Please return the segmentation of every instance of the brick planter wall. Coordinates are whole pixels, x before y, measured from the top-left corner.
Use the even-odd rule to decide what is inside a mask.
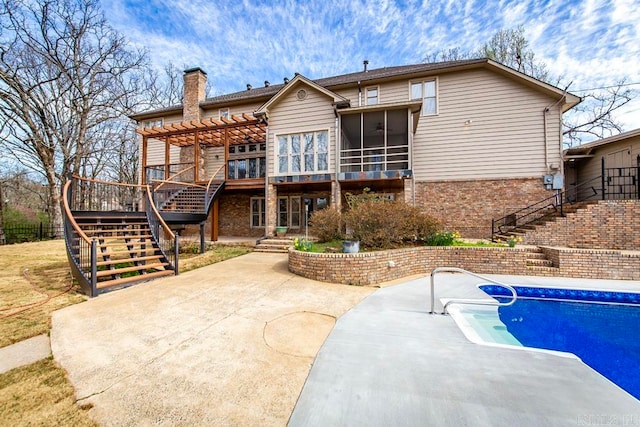
[[[521,248],[446,247],[416,247],[411,248],[353,254],[325,254],[304,252],[293,250],[289,251],[289,270],[294,273],[311,279],[327,282],[360,285],[371,285],[416,274],[429,274],[435,267],[450,266],[466,269],[476,273],[493,274],[528,275],[589,278],[640,280],[640,254],[615,251],[608,251],[555,248],[543,248],[548,257],[554,261],[554,268],[532,268],[527,266],[528,251]]]
[[[640,250],[640,200],[611,200],[609,201],[602,201],[570,214],[563,218],[558,218],[542,227],[532,231],[528,231],[524,237],[524,244],[605,249]]]

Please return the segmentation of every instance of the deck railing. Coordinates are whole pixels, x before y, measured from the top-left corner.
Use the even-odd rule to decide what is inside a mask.
[[[62,213],[63,217],[66,249],[69,262],[72,274],[85,293],[94,297],[97,293],[97,242],[95,238],[91,239],[84,233],[75,220],[71,208],[74,204],[73,186],[74,178],[70,178],[64,185],[62,197],[63,202]]]
[[[63,189],[63,215],[66,247],[68,256],[74,277],[86,293],[91,296],[97,295],[97,240],[86,235],[76,221],[75,214],[83,212],[94,212],[98,213],[111,212],[145,212],[149,225],[157,246],[169,263],[169,267],[178,273],[178,251],[179,245],[178,236],[174,234],[161,217],[152,202],[151,190],[148,185],[127,184],[88,179],[73,175],[69,177]]]

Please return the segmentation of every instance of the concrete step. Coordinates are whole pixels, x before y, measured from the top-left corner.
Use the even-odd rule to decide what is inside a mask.
[[[253,252],[270,253],[288,253],[288,249],[269,248],[259,247],[258,246],[254,248]]]

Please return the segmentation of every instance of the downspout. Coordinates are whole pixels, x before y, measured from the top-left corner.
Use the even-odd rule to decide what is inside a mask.
[[[265,153],[266,157],[265,164],[266,168],[265,175],[265,210],[264,214],[265,218],[264,225],[264,237],[268,237],[269,217],[269,205],[269,167],[268,167],[270,155],[271,155],[270,151],[269,128],[267,125],[265,139],[266,137],[266,146],[267,152]],[[275,161],[273,164],[275,169]]]
[[[335,178],[334,179],[335,183],[334,188],[334,194],[336,205],[334,208],[340,212],[342,208],[341,203],[342,198],[341,195],[341,190],[339,186],[340,156],[339,143],[340,145],[339,136],[339,129],[340,121],[337,113],[335,119],[334,131],[335,145],[335,156],[334,160],[335,164],[334,173]]]
[[[551,104],[544,108],[543,113],[544,138],[545,158],[546,173],[550,175],[550,167],[548,151],[547,123],[547,114],[550,110],[552,108],[556,106],[565,99],[569,85],[563,91],[561,98],[557,101],[555,103]],[[560,153],[562,153],[562,125],[561,114],[559,119],[560,127],[560,148]],[[563,164],[562,155],[561,154],[560,163]],[[563,173],[563,167],[561,166],[560,172]]]
[[[358,90],[358,107],[362,106],[362,99],[361,92],[362,94],[361,87],[361,82],[359,81],[357,82]]]

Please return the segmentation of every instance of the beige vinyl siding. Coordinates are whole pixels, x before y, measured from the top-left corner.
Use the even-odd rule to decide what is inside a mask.
[[[409,83],[405,80],[390,82],[373,84],[369,85],[364,83],[361,84],[362,93],[361,106],[363,106],[367,103],[365,99],[366,95],[365,89],[369,87],[379,87],[379,104],[385,104],[401,102],[405,102],[409,100]],[[351,107],[358,107],[358,90],[356,86],[352,88],[336,91],[336,93],[350,100]]]
[[[224,147],[207,147],[204,154],[205,160],[205,177],[202,177],[203,180],[208,180],[223,164],[224,166],[225,158]],[[216,154],[218,157],[216,160]]]
[[[249,103],[247,104],[235,105],[227,107],[221,107],[203,111],[203,119],[213,118],[218,119],[219,115],[219,110],[222,108],[229,108],[230,115],[240,116],[244,113],[251,114],[259,108],[263,103]]]
[[[146,164],[149,166],[156,165],[160,165],[165,163],[165,146],[164,142],[150,138],[148,139],[147,154],[147,160]],[[180,147],[170,146],[170,163],[178,163],[180,158],[179,154],[180,152]],[[170,116],[163,117],[163,121],[164,125],[182,122],[182,115],[172,115]],[[139,152],[142,153],[142,137],[139,138]],[[142,156],[140,156],[139,165],[142,169]]]
[[[269,176],[277,175],[274,167],[276,151],[275,139],[278,135],[325,130],[329,131],[329,173],[335,172],[335,116],[331,98],[305,84],[300,84],[295,87],[282,99],[269,109],[269,125],[267,149],[267,170]],[[298,100],[296,94],[300,88],[307,92],[307,97],[303,100]]]
[[[443,74],[438,77],[438,115],[421,117],[413,141],[413,170],[417,180],[491,179],[499,178],[540,177],[546,173],[543,115],[543,109],[557,101],[511,79],[484,70],[474,70],[459,73]],[[560,110],[555,106],[547,114],[547,137],[548,163],[559,166],[561,159],[560,126]],[[405,90],[408,98],[409,84],[405,83]]]
[[[601,161],[604,156],[605,159],[605,167],[611,167],[614,165],[607,165],[607,155],[631,148],[630,162],[630,166],[637,166],[637,159],[640,154],[640,136],[627,139],[596,148],[594,151],[594,157],[580,161],[577,183],[582,183],[601,175]]]

